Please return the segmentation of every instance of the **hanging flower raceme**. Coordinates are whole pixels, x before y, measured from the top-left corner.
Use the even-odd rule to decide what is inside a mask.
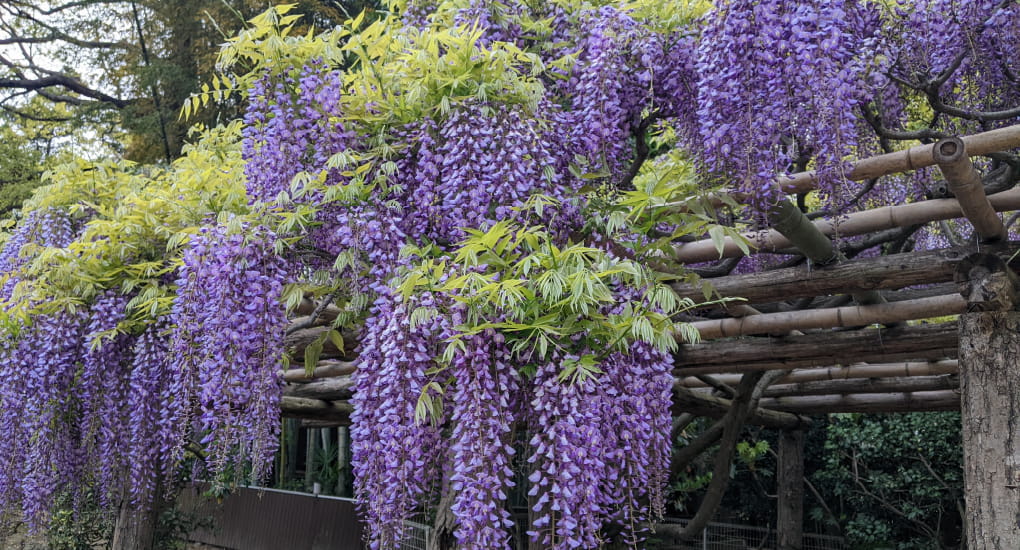
[[[717,12],[709,16],[698,47],[698,118],[700,122],[704,163],[713,173],[737,180],[733,182],[762,209],[782,196],[777,184],[778,176],[788,172],[800,162],[813,159],[821,190],[839,196],[846,177],[844,158],[857,144],[855,117],[867,90],[864,62],[857,56],[869,54],[855,26],[856,3],[843,1],[733,0],[721,3]]]
[[[419,296],[408,304],[400,303],[396,297],[384,294],[378,298],[366,323],[360,350],[352,419],[352,461],[356,483],[355,491],[364,514],[371,548],[386,550],[400,540],[404,521],[412,517],[439,480],[440,460],[442,456],[441,415],[432,422],[416,416],[416,408],[431,379],[428,373],[433,367],[438,345],[449,332],[449,325],[439,317],[411,326],[411,308],[436,308],[434,297],[427,295]]]
[[[282,391],[281,369],[287,321],[281,299],[283,284],[289,275],[282,260],[274,251],[275,236],[263,228],[246,226],[242,232],[232,233],[224,226],[211,226],[194,237],[184,255],[184,264],[178,272],[178,293],[174,301],[172,346],[174,399],[193,403],[198,411],[195,426],[208,453],[207,462],[215,473],[221,473],[228,465],[250,460],[252,479],[261,479],[266,476],[278,444],[280,398]],[[179,435],[173,439],[186,440]]]
[[[452,430],[449,437],[452,468],[450,487],[455,494],[450,510],[459,522],[455,534],[462,548],[476,550],[511,548],[509,530],[514,524],[505,505],[515,475],[510,465],[515,451],[511,440],[512,428],[519,415],[518,407],[520,378],[502,334],[490,330],[462,338],[459,342],[464,345],[453,356],[449,372],[455,379],[455,390],[451,401],[457,404],[451,414]]]

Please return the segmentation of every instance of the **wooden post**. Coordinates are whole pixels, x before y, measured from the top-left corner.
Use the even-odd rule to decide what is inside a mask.
[[[287,418],[289,419],[284,419],[285,433],[285,448],[283,452],[286,458],[286,462],[281,487],[285,485],[286,483],[297,479],[297,465],[299,457],[299,442],[300,420]]]
[[[121,504],[110,547],[113,550],[149,550],[153,547],[157,515],[153,506],[144,507],[140,508],[132,505],[126,500]]]
[[[311,492],[313,488],[313,484],[315,477],[315,456],[318,445],[318,428],[308,428],[306,431],[306,451],[305,462],[304,483],[306,491]]]
[[[153,487],[140,497],[140,504],[134,504],[126,490],[122,499],[109,548],[113,550],[149,550],[155,547],[155,539],[158,520],[163,508],[168,502],[165,497],[163,482],[157,480]]]
[[[348,481],[348,477],[347,473],[350,460],[349,456],[348,435],[348,428],[342,426],[337,428],[337,443],[338,447],[337,460],[338,473],[336,495],[344,497],[351,496],[347,491]]]
[[[959,357],[961,376],[967,549],[972,550],[1015,550],[1020,548],[1020,312],[1016,311],[1018,286],[1016,276],[995,256],[974,254],[957,271],[957,280],[968,303],[968,313],[960,316],[960,344]]]
[[[802,430],[785,430],[780,433],[778,456],[777,492],[778,496],[777,543],[777,550],[803,550],[803,544],[804,445],[806,433]]]

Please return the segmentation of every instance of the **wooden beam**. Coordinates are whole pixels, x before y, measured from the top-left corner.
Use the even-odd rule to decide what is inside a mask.
[[[880,364],[859,364],[843,367],[833,366],[821,368],[812,368],[796,370],[778,380],[776,384],[792,384],[817,381],[865,378],[879,378],[947,375],[958,373],[958,360],[944,360],[943,361],[911,362]],[[702,388],[709,386],[693,375],[678,380],[681,386],[691,388]],[[741,374],[718,374],[713,376],[716,381],[731,385],[739,381]]]
[[[304,368],[292,369],[282,372],[282,376],[285,381],[291,383],[305,383],[318,379],[349,375],[354,373],[356,369],[356,363],[349,361],[343,361],[326,359],[319,361],[318,366],[309,374]]]
[[[938,391],[903,393],[882,393],[814,396],[801,396],[770,398],[763,398],[759,405],[764,408],[801,414],[915,412],[960,410],[960,393],[954,389]]]
[[[953,275],[959,262],[968,255],[977,251],[973,246],[924,251],[857,259],[826,266],[803,266],[707,279],[720,297],[743,297],[750,303],[769,302],[796,298],[837,294],[848,294],[861,291],[895,289],[916,285],[948,282],[953,280]],[[994,245],[981,245],[981,251],[1010,258],[1020,250],[1020,241]],[[681,298],[704,300],[702,289],[674,283],[673,288]],[[1020,257],[1013,262],[1014,269],[1020,269]]]
[[[932,146],[933,158],[946,180],[952,193],[959,202],[963,213],[974,227],[976,232],[984,242],[1008,239],[1007,230],[991,205],[985,193],[981,177],[968,156],[965,143],[960,138],[948,138],[939,141]]]
[[[350,424],[350,415],[353,411],[353,407],[350,403],[342,402],[333,402],[307,398],[283,396],[280,404],[282,417],[337,421],[343,424]]]
[[[715,320],[697,321],[689,324],[699,331],[702,340],[757,334],[784,333],[794,330],[858,326],[864,326],[877,323],[886,324],[911,320],[958,314],[966,311],[966,300],[958,294],[900,302],[810,310],[802,310]]]
[[[957,328],[955,322],[879,329],[865,329],[842,331],[827,331],[809,334],[780,337],[751,337],[682,345],[675,356],[676,374],[682,376],[722,372],[732,373],[781,368],[800,368],[812,366],[830,366],[841,359],[851,362],[890,362],[913,359],[934,359],[955,358],[957,353]],[[715,367],[707,371],[702,367]]]
[[[673,392],[673,405],[672,410],[675,415],[686,413],[714,418],[722,418],[730,408],[732,400],[694,391],[674,383]],[[810,419],[804,418],[796,415],[758,408],[750,414],[747,423],[777,429],[796,429],[809,427],[811,423]]]
[[[803,524],[804,464],[805,434],[804,430],[785,430],[779,434],[778,471],[776,484],[777,500],[777,550],[803,550]]]
[[[1020,408],[1020,310],[1020,286],[1014,273],[1005,266],[999,257],[976,255],[960,266],[958,277],[970,307],[969,312],[960,317],[960,358],[963,402],[962,423],[966,513],[965,524],[967,547],[982,550],[1002,550],[1020,548],[1020,432],[1017,425]]]
[[[923,376],[899,378],[859,378],[843,380],[832,380],[773,385],[765,390],[764,397],[772,397],[815,395],[829,395],[871,393],[896,393],[947,390],[955,390],[959,388],[959,378],[955,375],[942,375],[940,376]]]
[[[283,391],[283,396],[310,398],[328,401],[333,401],[349,399],[354,392],[354,379],[350,376],[338,376],[336,377],[324,378],[301,384],[288,384]]]
[[[958,199],[936,199],[900,205],[882,207],[842,216],[836,221],[822,219],[813,222],[822,233],[830,236],[838,233],[842,236],[852,236],[892,228],[923,224],[934,221],[958,218],[964,216]],[[727,236],[721,254],[711,238],[678,245],[674,248],[674,260],[683,263],[695,263],[713,261],[722,258],[743,256],[744,252]],[[779,232],[772,230],[765,232],[751,232],[743,234],[753,252],[774,252],[794,246],[791,242]],[[996,212],[1020,209],[1020,186],[988,197],[989,202]]]
[[[285,348],[293,358],[303,359],[306,348],[314,342],[323,338],[328,331],[333,329],[329,326],[316,326],[297,330],[285,336],[284,342]],[[326,338],[323,342],[320,358],[330,358],[350,360],[354,359],[354,336],[350,334],[344,334],[345,348],[344,352],[338,349],[330,339]]]

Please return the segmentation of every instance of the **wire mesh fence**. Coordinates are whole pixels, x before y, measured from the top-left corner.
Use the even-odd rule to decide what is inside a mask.
[[[655,537],[660,543],[659,550],[776,550],[776,530],[768,528],[724,523],[710,523],[695,540],[682,540],[670,534],[664,530],[657,533]],[[846,550],[847,546],[842,538],[815,534],[805,534],[803,538],[803,550]],[[686,526],[689,520],[685,519],[667,518],[663,523],[682,528]]]
[[[431,532],[431,527],[424,524],[411,521],[404,521],[404,528],[401,541],[397,546],[397,550],[426,550]]]
[[[695,540],[682,540],[666,530],[658,530],[652,538],[656,540],[658,550],[776,550],[776,533],[774,529],[744,525],[714,522],[709,524]],[[411,521],[405,521],[402,539],[396,550],[426,550],[431,534],[431,526]],[[803,550],[847,550],[848,546],[841,537],[813,534],[805,534],[803,538]],[[668,518],[661,522],[672,527],[682,528],[686,526],[689,519]]]

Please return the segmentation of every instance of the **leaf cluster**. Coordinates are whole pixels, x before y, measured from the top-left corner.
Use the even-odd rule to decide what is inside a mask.
[[[47,182],[25,206],[26,211],[51,207],[69,212],[82,227],[79,237],[65,248],[26,247],[21,254],[30,258],[17,276],[20,280],[7,313],[28,322],[33,314],[44,310],[73,309],[92,300],[106,289],[115,288],[135,295],[129,304],[130,320],[121,330],[132,330],[168,312],[175,292],[174,278],[186,243],[199,227],[224,212],[243,214],[248,211],[243,182],[243,165],[240,153],[240,122],[207,130],[196,143],[185,148],[184,155],[167,168],[140,166],[125,160],[93,162],[81,160],[56,167],[44,176]]]
[[[653,272],[636,261],[615,258],[603,250],[580,243],[558,244],[543,227],[502,220],[485,230],[470,230],[451,257],[444,254],[435,246],[413,247],[407,252],[417,258],[417,265],[404,274],[396,288],[405,299],[424,290],[449,296],[454,308],[463,309],[465,321],[447,347],[443,360],[448,362],[467,336],[494,330],[503,334],[522,365],[533,365],[552,356],[575,355],[580,358],[566,363],[562,377],[574,380],[599,375],[598,362],[612,352],[627,352],[633,342],[644,342],[666,352],[677,349],[677,337],[695,338],[697,334],[672,319],[678,313],[695,306],[692,300],[680,298]],[[412,317],[412,325],[440,312],[420,309]]]

